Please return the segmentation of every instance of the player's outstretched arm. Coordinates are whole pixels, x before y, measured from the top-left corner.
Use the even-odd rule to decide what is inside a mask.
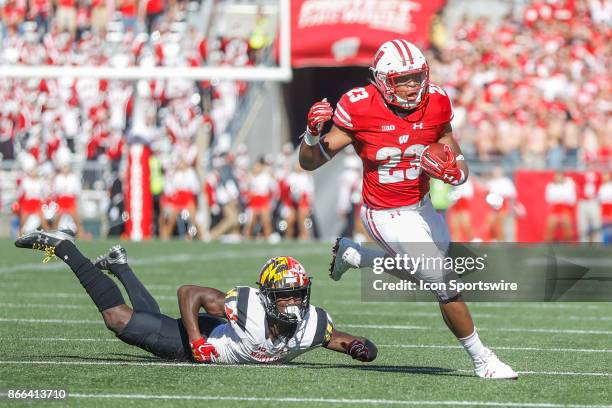
[[[372,362],[377,356],[377,346],[369,340],[367,338],[357,337],[350,334],[334,330],[333,329],[330,342],[324,347],[328,349],[350,355],[354,359],[364,362]]]
[[[332,118],[333,114],[333,110],[328,102],[325,99],[314,104],[309,111],[307,121],[307,127],[300,147],[299,156],[300,165],[306,170],[313,171],[328,161],[341,150],[353,141],[352,134],[334,125],[330,131],[325,136],[321,137],[321,131],[324,123]]]
[[[224,310],[224,304],[225,294],[217,289],[192,285],[183,285],[178,289],[177,293],[181,317],[190,340],[193,341],[202,337],[199,326],[198,321],[199,312],[200,308],[204,308],[209,315],[221,317],[225,317]]]

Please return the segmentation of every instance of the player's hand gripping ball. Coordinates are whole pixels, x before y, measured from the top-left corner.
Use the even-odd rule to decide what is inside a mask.
[[[433,143],[425,147],[421,154],[420,163],[422,169],[430,176],[441,180],[448,184],[457,185],[462,181],[463,175],[462,171],[459,168],[454,154],[448,145],[440,143]]]

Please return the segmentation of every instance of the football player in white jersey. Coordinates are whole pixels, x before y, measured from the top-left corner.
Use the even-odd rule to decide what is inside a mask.
[[[259,275],[258,288],[237,287],[225,293],[213,288],[186,285],[179,288],[178,297],[182,319],[175,319],[162,314],[157,303],[128,265],[126,250],[117,244],[93,262],[86,258],[75,246],[73,236],[64,231],[34,231],[15,240],[16,247],[40,250],[47,254],[44,262],[55,255],[69,266],[98,308],[107,327],[121,340],[165,359],[223,364],[286,363],[303,353],[320,346],[349,355],[354,359],[365,362],[373,361],[377,355],[377,348],[370,340],[335,330],[333,322],[327,312],[310,304],[311,281],[302,265],[291,257],[283,256],[270,259],[263,267]],[[117,285],[101,270],[106,270],[119,279],[125,288],[132,306],[127,305]],[[200,313],[202,307],[206,313]]]

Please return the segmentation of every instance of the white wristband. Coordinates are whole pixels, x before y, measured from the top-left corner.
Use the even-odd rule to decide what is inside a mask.
[[[314,146],[318,144],[319,142],[320,136],[313,136],[310,132],[308,128],[306,128],[306,130],[303,134],[303,139],[305,143],[309,146]]]

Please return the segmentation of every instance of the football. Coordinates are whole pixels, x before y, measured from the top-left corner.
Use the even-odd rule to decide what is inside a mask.
[[[446,161],[447,157],[446,153],[444,149],[444,144],[435,142],[431,144],[430,143],[429,147],[426,152],[428,156],[434,156],[438,158],[443,161]]]

